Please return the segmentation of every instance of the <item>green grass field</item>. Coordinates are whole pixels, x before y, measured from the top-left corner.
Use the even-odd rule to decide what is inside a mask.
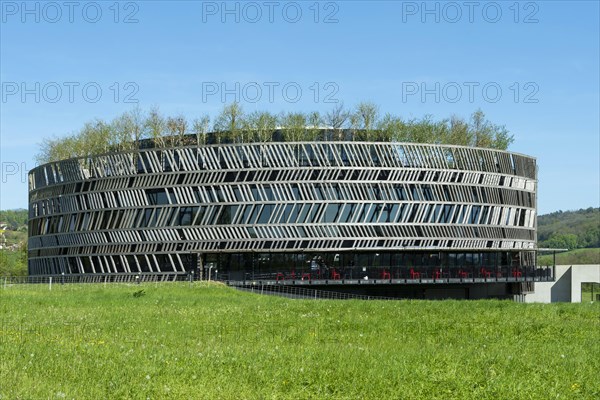
[[[585,248],[581,249],[577,249],[562,253],[556,253],[556,264],[559,265],[592,264],[600,264],[600,248]],[[549,266],[553,265],[553,255],[549,254],[538,256],[538,265],[545,266]]]
[[[295,300],[244,293],[218,285],[177,283],[137,285],[53,285],[51,292],[46,285],[0,287],[0,399],[380,399],[596,399],[600,397],[600,303],[564,304],[520,304],[507,301],[371,301]],[[143,295],[133,295],[143,289]]]

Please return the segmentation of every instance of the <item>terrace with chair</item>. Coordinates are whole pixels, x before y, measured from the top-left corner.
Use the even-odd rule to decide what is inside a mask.
[[[330,267],[324,266],[316,269],[312,268],[304,270],[290,269],[267,273],[247,274],[244,280],[269,284],[300,285],[329,285],[392,284],[425,284],[438,283],[442,284],[457,283],[508,282],[549,282],[554,280],[554,272],[553,267],[527,267],[493,266],[447,267],[382,266],[358,266]],[[225,275],[221,277],[225,280],[230,280]]]

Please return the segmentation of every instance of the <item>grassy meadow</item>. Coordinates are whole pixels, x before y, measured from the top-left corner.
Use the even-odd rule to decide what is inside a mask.
[[[583,249],[577,249],[562,253],[556,253],[556,265],[577,265],[600,264],[600,248],[585,248]],[[553,254],[546,254],[538,257],[538,265],[543,266],[549,266],[553,265]]]
[[[54,285],[50,291],[47,285],[0,286],[0,399],[407,399],[600,399],[600,304],[520,304],[507,301],[418,301],[298,300],[240,292],[217,284],[193,283],[129,285]]]

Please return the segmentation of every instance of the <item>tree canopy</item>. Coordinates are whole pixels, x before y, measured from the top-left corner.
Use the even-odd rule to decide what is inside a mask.
[[[184,115],[164,116],[156,106],[145,112],[137,108],[116,117],[111,121],[96,119],[86,123],[79,131],[64,137],[47,138],[42,141],[36,160],[39,164],[75,157],[85,157],[115,151],[126,151],[138,149],[142,143],[150,143],[155,147],[216,143],[260,143],[272,141],[304,141],[327,140],[432,143],[482,147],[505,150],[511,145],[514,139],[504,125],[498,125],[488,121],[481,110],[477,110],[466,120],[455,115],[436,121],[430,114],[420,118],[407,119],[388,113],[381,115],[378,105],[370,102],[362,102],[347,110],[341,102],[323,115],[317,111],[307,113],[293,112],[275,114],[265,111],[245,112],[239,103],[226,104],[213,120],[211,132],[211,117],[205,113],[190,123]]]
[[[586,248],[596,248],[600,247],[600,208],[591,208],[582,209],[575,211],[559,211],[544,215],[538,217],[538,246],[548,248],[565,248],[569,249]]]

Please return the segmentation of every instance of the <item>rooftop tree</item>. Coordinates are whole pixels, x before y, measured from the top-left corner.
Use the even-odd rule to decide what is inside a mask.
[[[233,103],[225,106],[221,112],[217,117],[214,124],[214,130],[217,135],[217,141],[220,143],[226,143],[230,141],[236,141],[245,142],[244,138],[242,135],[245,124],[244,119],[244,113],[242,107],[237,101]]]
[[[148,137],[152,139],[155,146],[158,147],[163,147],[165,144],[164,138],[164,134],[166,127],[166,122],[164,118],[157,107],[151,108],[147,117],[145,121],[145,127]]]
[[[350,114],[341,103],[322,116],[317,110],[308,114],[289,112],[278,116],[260,110],[246,116],[240,104],[235,102],[224,107],[214,121],[213,132],[216,143],[238,142],[243,143],[272,141],[279,122],[284,141],[348,140],[388,141],[444,144],[492,148],[505,150],[514,142],[514,136],[509,133],[505,126],[491,123],[480,109],[474,112],[468,122],[456,116],[437,121],[430,115],[417,119],[405,120],[388,112],[380,119],[378,106],[370,102],[359,103]],[[97,119],[85,124],[80,131],[63,138],[43,139],[36,160],[39,164],[74,157],[87,157],[111,151],[131,151],[137,149],[142,139],[149,138],[157,148],[169,145],[187,145],[194,142],[187,134],[194,133],[196,145],[206,144],[209,131],[210,118],[207,114],[193,121],[191,130],[184,115],[164,118],[157,107],[153,107],[145,116],[139,108],[121,114],[110,123]]]
[[[344,109],[344,103],[338,103],[334,108],[325,115],[324,120],[327,125],[333,130],[333,140],[342,140],[343,133],[342,129],[347,121],[350,115],[348,111]]]
[[[196,141],[197,145],[206,144],[206,137],[208,133],[210,121],[210,117],[207,113],[200,118],[193,121],[192,126],[192,131],[196,136]]]
[[[362,102],[357,105],[354,112],[355,118],[359,124],[359,128],[365,140],[370,141],[376,140],[378,135],[376,128],[378,120],[379,112],[378,106],[373,103],[367,102]]]

